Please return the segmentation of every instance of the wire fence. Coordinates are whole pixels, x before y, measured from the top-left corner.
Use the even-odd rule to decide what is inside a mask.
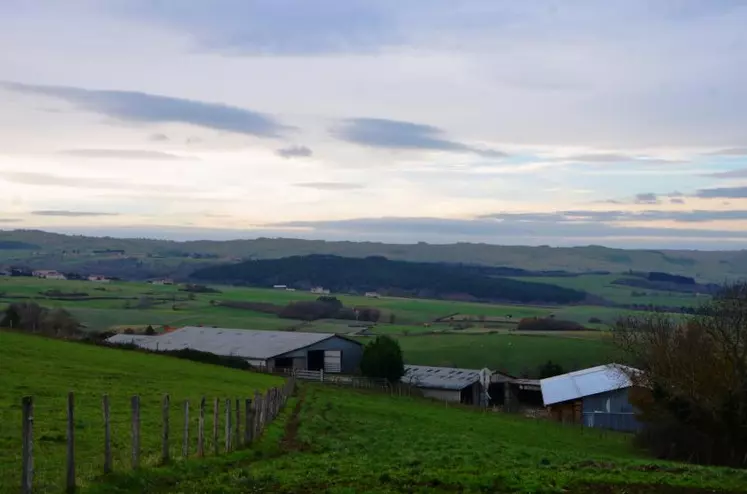
[[[291,377],[283,387],[269,389],[263,394],[257,391],[248,396],[221,398],[175,394],[134,396],[104,395],[82,392],[70,393],[66,396],[27,395],[7,408],[0,408],[0,493],[34,493],[72,491],[108,473],[161,465],[187,458],[215,456],[247,447],[258,437],[279,413],[294,389],[296,380]]]

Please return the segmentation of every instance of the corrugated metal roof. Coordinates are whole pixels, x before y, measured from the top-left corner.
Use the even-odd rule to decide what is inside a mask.
[[[460,390],[480,380],[479,370],[458,368],[422,366],[414,365],[405,365],[405,375],[400,379],[404,383],[420,387],[440,389]]]
[[[626,372],[635,371],[634,369],[616,364],[608,364],[577,371],[540,380],[540,383],[544,405],[549,405],[628,387],[632,384]]]
[[[111,343],[120,344],[133,343],[142,348],[159,351],[190,349],[226,356],[237,356],[245,358],[265,359],[293,351],[319,342],[335,336],[329,333],[316,333],[273,331],[196,327],[185,327],[171,332],[153,336],[118,334],[106,340]]]

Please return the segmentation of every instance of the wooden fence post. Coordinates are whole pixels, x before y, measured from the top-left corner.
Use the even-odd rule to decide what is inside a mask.
[[[33,489],[33,419],[33,397],[27,396],[22,398],[22,468],[21,491],[24,494],[31,494]]]
[[[185,400],[184,405],[184,427],[183,432],[182,453],[183,458],[187,458],[189,454],[189,400]]]
[[[170,458],[169,443],[169,430],[170,424],[169,418],[170,398],[168,394],[164,394],[162,402],[162,452],[161,457],[164,464],[169,462]]]
[[[225,451],[226,453],[230,452],[231,448],[231,436],[232,432],[231,425],[231,400],[226,398],[225,405]]]
[[[252,399],[245,399],[245,416],[244,439],[244,443],[247,447],[251,444],[252,440],[252,426],[253,422],[252,405]]]
[[[219,399],[215,397],[214,401],[213,418],[213,438],[214,454],[217,456],[219,453],[219,444],[218,440],[219,422]]]
[[[103,409],[104,431],[104,473],[107,474],[112,472],[112,462],[111,439],[110,414],[109,397],[105,394],[103,397]]]
[[[140,403],[139,396],[137,394],[131,398],[132,422],[132,468],[135,469],[139,468],[140,460]]]
[[[74,407],[74,392],[68,392],[67,409],[67,452],[66,475],[66,489],[68,493],[74,492],[76,488],[75,461],[75,430]]]
[[[241,445],[241,439],[242,439],[240,431],[241,429],[241,423],[240,412],[241,406],[239,398],[236,398],[235,403],[235,439],[234,441],[236,449],[240,449]]]
[[[253,438],[258,438],[260,434],[260,426],[261,404],[261,396],[259,392],[255,389],[254,396],[254,402],[253,411],[254,409],[253,418]]]
[[[205,408],[206,401],[205,397],[201,397],[200,406],[198,422],[198,439],[197,454],[200,458],[204,457],[204,430]]]

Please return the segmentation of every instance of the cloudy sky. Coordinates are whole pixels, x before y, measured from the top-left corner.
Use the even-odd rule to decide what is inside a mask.
[[[747,249],[747,7],[747,2],[735,0],[537,0],[529,2],[493,0],[2,0],[0,8],[0,229],[37,228],[65,232],[171,238],[247,238],[266,236],[410,242],[636,246],[662,248]]]

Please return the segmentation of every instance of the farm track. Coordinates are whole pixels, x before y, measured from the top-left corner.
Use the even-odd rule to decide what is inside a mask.
[[[286,422],[283,436],[280,442],[281,450],[285,453],[296,451],[304,451],[309,449],[311,446],[298,440],[298,430],[300,426],[300,414],[303,407],[306,395],[305,389],[301,389],[299,393],[299,397],[290,416]]]

